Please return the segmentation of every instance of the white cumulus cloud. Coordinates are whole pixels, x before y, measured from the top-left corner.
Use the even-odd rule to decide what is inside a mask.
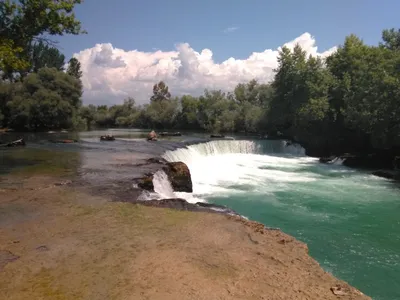
[[[232,57],[220,63],[216,63],[213,59],[213,52],[209,49],[204,49],[199,52],[186,43],[177,44],[175,51],[165,51],[143,52],[136,50],[129,51],[113,47],[112,44],[97,44],[92,48],[86,49],[73,55],[81,62],[83,75],[82,79],[84,87],[83,100],[85,104],[109,104],[121,103],[125,97],[133,97],[141,104],[148,102],[152,91],[152,85],[161,80],[165,81],[174,96],[185,94],[200,95],[206,88],[213,89],[232,90],[239,82],[246,82],[254,78],[262,82],[268,82],[273,78],[274,70],[277,66],[277,59],[279,48],[274,50],[268,49],[262,52],[255,52],[245,59],[236,59]],[[318,52],[315,39],[309,33],[305,33],[284,45],[292,49],[298,42],[308,54],[325,57],[337,49],[334,47],[322,53]]]

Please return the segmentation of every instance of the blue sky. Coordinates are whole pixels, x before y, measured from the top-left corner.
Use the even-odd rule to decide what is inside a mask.
[[[97,43],[111,43],[116,47],[128,50],[155,51],[152,49],[173,50],[176,43],[187,42],[195,49],[211,48],[214,54],[214,59],[218,62],[231,57],[244,58],[255,51],[262,51],[267,48],[275,48],[305,32],[311,33],[316,39],[320,50],[324,50],[341,43],[346,35],[354,33],[363,38],[366,43],[375,43],[379,41],[382,29],[399,26],[400,0],[338,0],[334,1],[314,0],[282,0],[278,1],[246,0],[204,0],[200,1],[180,0],[154,0],[150,1],[128,0],[85,0],[83,4],[76,6],[76,15],[82,22],[84,28],[88,31],[88,35],[77,37],[66,36],[59,39],[61,48],[67,57],[83,49],[92,47]],[[238,29],[224,34],[224,29],[234,27]]]
[[[400,0],[282,0],[278,1],[246,0],[204,0],[200,1],[186,0],[85,0],[83,4],[77,5],[75,10],[77,18],[82,21],[83,28],[89,31],[87,35],[61,37],[59,47],[69,60],[73,54],[82,64],[84,90],[83,99],[84,103],[103,104],[121,103],[125,97],[133,97],[140,103],[148,103],[153,84],[161,80],[167,83],[173,95],[191,94],[198,95],[206,89],[219,89],[229,92],[239,83],[255,79],[262,83],[271,82],[277,64],[278,48],[284,44],[291,46],[298,42],[308,54],[324,57],[335,51],[334,47],[343,43],[345,36],[354,33],[360,37],[368,44],[378,44],[383,28],[399,27]]]

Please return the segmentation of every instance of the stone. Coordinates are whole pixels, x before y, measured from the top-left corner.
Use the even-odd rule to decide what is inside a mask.
[[[153,179],[153,175],[149,174],[146,175],[138,180],[137,184],[139,188],[149,191],[154,191]]]
[[[343,165],[354,168],[375,169],[388,169],[392,167],[393,165],[392,157],[388,155],[379,155],[375,154],[363,155],[350,155],[346,154],[342,156],[339,158],[344,158]]]
[[[330,156],[328,157],[323,157],[319,158],[319,162],[324,163],[331,163],[338,158],[335,156]]]
[[[5,144],[6,147],[12,147],[25,146],[26,144],[23,138],[22,138],[18,140],[15,140],[15,141]]]
[[[400,171],[400,156],[396,156],[393,160],[393,166],[394,170],[396,170]]]
[[[376,176],[385,178],[390,179],[400,179],[400,173],[398,171],[388,170],[377,170],[379,171],[375,171],[371,173]]]
[[[340,285],[336,285],[336,286],[331,287],[331,290],[333,294],[339,296],[343,296],[348,295],[349,291],[350,292],[348,287],[344,287]]]
[[[211,133],[210,138],[225,138],[225,135],[219,134],[212,134]]]
[[[77,140],[69,139],[65,139],[63,140],[54,140],[56,141],[51,140],[50,142],[57,143],[64,143],[62,144],[71,143],[76,143],[79,141]]]
[[[161,131],[160,136],[181,136],[183,135],[179,132],[162,132]]]
[[[172,187],[174,191],[179,192],[186,192],[191,193],[193,192],[193,188],[190,171],[188,167],[185,163],[181,162],[169,162],[162,168],[167,175]]]
[[[114,141],[115,139],[115,137],[111,135],[103,135],[105,136],[100,136],[100,140],[103,141]]]
[[[150,141],[157,141],[157,135],[153,129],[148,135],[147,140]]]
[[[20,258],[19,256],[15,255],[9,251],[5,250],[0,250],[0,271],[9,263],[14,261]]]

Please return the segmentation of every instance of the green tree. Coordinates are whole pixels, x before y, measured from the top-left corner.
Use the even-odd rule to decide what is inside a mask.
[[[0,35],[1,47],[6,46],[6,51],[0,51],[1,70],[4,72],[3,76],[7,76],[10,80],[14,72],[20,71],[20,68],[25,66],[29,61],[29,49],[34,41],[41,41],[51,42],[46,36],[70,34],[76,35],[84,32],[81,28],[81,22],[75,18],[73,11],[75,5],[83,2],[81,0],[4,0],[0,2]]]
[[[94,105],[90,104],[90,105],[81,107],[79,113],[80,117],[85,121],[86,125],[86,129],[90,130],[94,124],[95,119],[96,115],[96,108]]]
[[[181,111],[178,118],[179,118],[179,125],[177,125],[181,128],[190,129],[200,129],[200,126],[198,120],[198,113],[199,100],[196,98],[189,95],[185,95],[180,98]]]
[[[345,142],[358,150],[374,147],[392,147],[398,133],[398,126],[400,118],[399,103],[399,71],[400,53],[392,47],[373,47],[364,45],[356,36],[351,36],[346,39],[343,47],[339,48],[338,52],[328,59],[328,66],[337,79],[335,88],[334,101],[340,112],[342,127],[350,133],[345,136]]]
[[[30,61],[31,71],[37,73],[40,68],[46,67],[51,68],[55,68],[60,71],[64,70],[65,57],[57,48],[51,47],[45,44],[41,41],[38,43],[33,44],[32,48],[30,52]]]
[[[262,120],[265,116],[266,112],[269,108],[269,103],[272,97],[272,90],[270,85],[260,84],[255,80],[252,80],[247,83],[241,83],[236,86],[234,90],[234,98],[238,105],[238,112],[235,127],[237,131],[252,132],[260,131],[263,123]]]
[[[81,79],[82,76],[81,65],[78,59],[77,59],[73,57],[69,60],[67,71],[68,74],[78,79]]]
[[[145,109],[148,122],[148,127],[160,129],[170,129],[175,126],[178,114],[178,99],[172,99],[168,101],[152,101]]]
[[[254,79],[247,83],[248,84],[241,83],[236,86],[234,90],[234,94],[235,98],[239,103],[248,102],[252,103],[253,104],[260,104],[259,89],[258,90],[259,85],[257,81],[257,80]]]
[[[78,110],[81,105],[82,86],[80,81],[69,75],[54,68],[41,68],[39,72],[28,75],[22,83],[16,83],[17,87],[13,99],[7,103],[10,113],[10,118],[9,123],[10,127],[20,130],[38,130],[68,128],[72,127],[77,116]]]
[[[154,85],[153,88],[153,94],[150,99],[151,102],[154,102],[166,100],[170,100],[171,98],[171,94],[170,94],[168,86],[162,81],[160,81],[160,82]]]
[[[234,131],[235,126],[235,122],[237,118],[238,110],[238,105],[225,93],[220,90],[205,90],[204,95],[199,97],[199,111],[198,118],[200,126],[207,131],[216,133],[223,132],[229,132]]]
[[[15,47],[12,40],[0,38],[0,70],[4,73],[2,78],[6,78],[11,76],[13,70],[24,69],[28,67],[29,63],[21,58],[20,57],[21,53],[25,50],[21,47]]]
[[[395,30],[397,29],[391,28],[393,29],[389,29],[383,30],[382,35],[382,37],[383,43],[380,44],[390,50],[400,50],[400,29]]]
[[[285,131],[290,131],[295,123],[296,114],[298,109],[307,101],[306,88],[306,84],[304,78],[304,73],[307,63],[306,54],[299,45],[296,45],[292,53],[287,47],[283,47],[279,53],[278,60],[279,65],[273,82],[274,94],[270,109],[269,116],[273,130]]]

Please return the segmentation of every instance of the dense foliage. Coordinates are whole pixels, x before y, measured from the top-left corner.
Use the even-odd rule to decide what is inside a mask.
[[[27,76],[23,82],[14,84],[12,92],[12,100],[7,103],[7,107],[9,115],[8,124],[12,128],[20,130],[40,130],[56,128],[69,128],[74,127],[74,123],[77,116],[78,110],[81,105],[81,97],[82,91],[81,82],[73,77],[58,71],[54,68],[41,68],[38,73],[33,73]]]
[[[336,52],[326,58],[308,56],[299,45],[291,49],[284,47],[280,50],[274,80],[269,83],[260,83],[255,80],[237,85],[233,91],[207,90],[200,96],[185,95],[175,98],[165,82],[158,82],[153,87],[153,93],[148,104],[138,106],[133,98],[128,98],[121,105],[105,106],[81,106],[82,85],[81,81],[82,73],[80,63],[76,58],[72,58],[65,67],[65,56],[50,43],[46,36],[69,34],[78,34],[83,32],[73,13],[74,6],[82,2],[78,0],[6,0],[0,2],[0,72],[3,79],[0,83],[0,126],[23,130],[40,130],[68,128],[119,127],[135,127],[151,129],[178,129],[201,130],[215,133],[224,132],[240,132],[288,136],[321,154],[366,151],[373,149],[389,149],[399,155],[400,150],[400,30],[391,29],[383,31],[381,43],[377,46],[366,45],[355,35],[348,36]]]
[[[21,76],[27,75],[26,68],[30,66],[32,55],[32,48],[35,43],[40,42],[53,43],[48,37],[53,35],[76,34],[85,33],[81,28],[81,22],[76,19],[73,11],[75,4],[80,4],[83,0],[2,0],[0,3],[0,66],[3,78],[11,80],[15,79],[17,73]]]

